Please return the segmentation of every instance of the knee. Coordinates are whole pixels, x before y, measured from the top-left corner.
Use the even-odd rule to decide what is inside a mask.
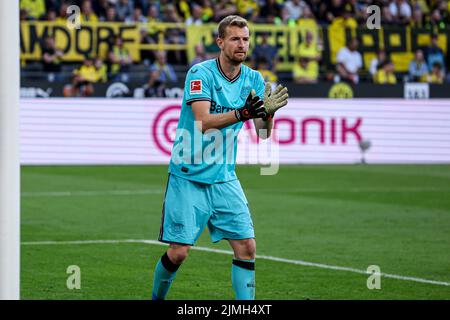
[[[184,245],[183,246],[177,245],[171,245],[167,252],[167,254],[172,263],[176,264],[180,264],[188,257],[190,246]]]
[[[256,243],[254,239],[248,239],[247,243],[246,244],[246,252],[250,257],[250,259],[255,259],[256,251]]]
[[[238,252],[236,252],[236,257],[240,259],[250,260],[255,259],[256,251],[256,243],[254,239],[244,239],[246,240],[241,240]]]

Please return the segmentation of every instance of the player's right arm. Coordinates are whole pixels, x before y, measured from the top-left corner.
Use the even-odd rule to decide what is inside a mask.
[[[203,133],[209,129],[220,129],[233,124],[238,121],[233,112],[229,112],[220,114],[210,114],[210,110],[212,97],[212,86],[213,80],[205,70],[204,68],[195,65],[188,71],[186,79],[184,94],[187,105],[190,105],[199,130]]]
[[[264,107],[263,102],[256,94],[254,90],[249,94],[243,106],[235,110],[224,113],[214,114],[210,114],[210,109],[212,97],[212,81],[202,67],[198,66],[194,66],[189,71],[187,75],[184,94],[187,104],[191,106],[195,120],[200,124],[198,127],[203,133],[209,129],[220,129],[236,123],[240,121],[246,121],[250,119],[266,117],[267,113]]]
[[[211,114],[209,113],[211,102],[205,100],[203,101],[196,101],[191,104],[195,120],[199,125],[199,129],[203,133],[209,129],[220,129],[239,122],[235,115],[235,111],[232,111],[220,114]]]
[[[268,115],[263,102],[256,94],[254,90],[252,90],[242,107],[226,113],[218,114],[210,114],[209,110],[211,102],[204,100],[193,101],[191,105],[194,115],[195,121],[199,122],[199,128],[203,133],[209,129],[220,129],[240,121],[245,121],[257,118],[266,118]]]

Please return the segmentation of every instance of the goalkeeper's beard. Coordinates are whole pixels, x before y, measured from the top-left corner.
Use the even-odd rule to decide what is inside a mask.
[[[229,62],[233,65],[237,66],[244,62],[247,56],[247,53],[243,53],[245,54],[241,56],[243,57],[241,58],[237,56],[236,57],[236,53],[232,55],[231,56],[225,53],[225,56]]]

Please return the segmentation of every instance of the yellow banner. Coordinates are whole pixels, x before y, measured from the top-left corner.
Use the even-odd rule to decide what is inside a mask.
[[[140,61],[139,49],[140,37],[139,29],[137,25],[129,25],[121,23],[83,23],[80,29],[69,29],[64,22],[22,22],[20,39],[22,59],[29,60],[41,60],[41,45],[47,35],[55,35],[56,47],[64,51],[63,61],[82,61],[85,55],[94,56],[99,56],[102,58],[106,58],[108,51],[109,45],[115,35],[119,35],[123,38],[124,45],[129,51],[134,61]]]
[[[147,24],[108,23],[104,22],[93,23],[83,22],[80,29],[69,29],[65,22],[22,22],[20,40],[22,60],[41,60],[41,46],[46,35],[54,35],[56,39],[56,46],[64,51],[63,61],[82,61],[85,55],[106,59],[110,42],[115,35],[120,35],[135,62],[140,62],[140,50],[186,50],[189,62],[193,59],[195,54],[194,47],[200,43],[207,45],[215,42],[214,33],[217,29],[217,24],[211,24],[187,27],[183,24],[155,23]],[[407,71],[414,52],[417,48],[428,45],[430,41],[430,31],[413,29],[406,27],[391,29],[370,30],[364,29],[345,29],[336,25],[325,28],[319,27],[314,20],[306,20],[294,26],[282,26],[254,24],[250,25],[251,35],[250,41],[251,45],[249,55],[254,46],[261,41],[261,33],[269,32],[269,43],[278,47],[278,53],[280,60],[276,71],[291,71],[293,64],[297,60],[299,47],[307,30],[314,34],[314,42],[321,45],[323,59],[321,64],[324,68],[332,69],[336,61],[336,54],[352,36],[357,36],[360,41],[360,51],[363,55],[365,70],[369,68],[371,59],[375,57],[376,50],[381,47],[386,49],[394,63],[395,71]],[[174,28],[186,33],[186,44],[165,44],[165,31]],[[144,29],[156,36],[156,44],[141,44],[141,33]],[[446,53],[448,40],[446,33],[440,33],[438,40],[439,45]]]

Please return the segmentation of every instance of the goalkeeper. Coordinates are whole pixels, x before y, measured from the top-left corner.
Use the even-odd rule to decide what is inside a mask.
[[[236,299],[254,300],[255,295],[255,253],[256,247],[254,230],[247,200],[235,172],[235,164],[237,145],[237,136],[245,121],[253,120],[258,136],[264,139],[270,136],[273,124],[273,116],[278,109],[286,105],[288,96],[286,87],[278,86],[272,93],[270,84],[264,85],[264,80],[259,73],[242,64],[246,58],[249,45],[249,31],[246,19],[236,16],[228,16],[219,23],[216,42],[221,51],[218,58],[194,65],[187,73],[180,117],[169,166],[169,174],[163,206],[159,241],[170,244],[168,249],[156,263],[152,294],[152,300],[165,299],[167,294],[181,264],[187,258],[190,247],[194,245],[205,227],[208,226],[212,242],[216,242],[225,239],[229,242],[234,252],[231,268],[232,284]],[[205,159],[205,154],[213,140],[226,147],[209,155]],[[196,134],[201,136],[200,142],[193,138]],[[217,139],[218,133],[223,139]]]

